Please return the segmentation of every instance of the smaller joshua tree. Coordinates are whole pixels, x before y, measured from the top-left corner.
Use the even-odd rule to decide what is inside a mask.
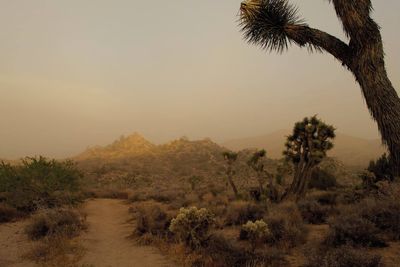
[[[235,175],[235,171],[233,168],[233,166],[237,159],[238,155],[237,153],[233,152],[225,152],[224,151],[223,156],[227,165],[226,166],[226,172],[228,181],[230,185],[231,186],[236,198],[238,198],[239,194],[236,186],[233,180],[233,176]]]
[[[266,174],[266,172],[264,168],[264,163],[263,165],[262,159],[266,157],[266,151],[264,150],[259,150],[261,151],[256,151],[248,161],[247,163],[249,167],[255,171],[257,176],[257,181],[258,179],[260,193],[264,192],[264,178]]]
[[[320,120],[315,116],[308,118],[304,118],[304,120],[295,124],[292,135],[287,136],[286,149],[283,153],[287,160],[292,162],[294,165],[294,177],[292,183],[282,198],[286,199],[293,199],[297,200],[305,195],[309,179],[314,169],[326,156],[327,151],[333,148],[332,140],[335,138],[335,131],[334,127],[326,124]]]

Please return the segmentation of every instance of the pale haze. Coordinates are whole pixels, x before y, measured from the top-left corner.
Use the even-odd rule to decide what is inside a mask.
[[[16,158],[28,155],[41,155],[60,158],[75,155],[90,146],[107,144],[122,135],[138,132],[155,143],[161,143],[185,135],[192,139],[209,137],[220,143],[229,139],[260,135],[292,127],[294,122],[306,116],[317,114],[325,121],[336,126],[339,132],[365,138],[378,138],[377,126],[371,119],[359,88],[351,74],[328,54],[309,54],[306,50],[293,47],[281,55],[266,52],[243,41],[237,19],[240,0],[156,0],[152,1],[120,0],[0,0],[0,158]],[[374,0],[374,17],[382,28],[389,76],[398,92],[400,88],[400,21],[398,0]],[[299,8],[300,13],[312,27],[320,28],[345,39],[332,6],[325,0],[292,0]]]

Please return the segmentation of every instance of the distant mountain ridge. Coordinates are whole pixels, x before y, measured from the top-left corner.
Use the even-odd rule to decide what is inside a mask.
[[[368,164],[370,160],[380,157],[386,150],[381,144],[381,140],[371,140],[360,138],[338,133],[334,141],[334,148],[327,154],[341,161],[346,165],[364,167]],[[223,146],[229,149],[236,151],[248,148],[266,149],[268,157],[277,159],[282,157],[282,152],[284,149],[285,138],[289,135],[291,131],[287,129],[260,136],[237,139],[232,140],[222,143]]]
[[[218,158],[222,152],[226,151],[227,149],[237,151],[245,149],[266,149],[268,158],[277,159],[282,158],[282,154],[286,137],[292,131],[288,130],[280,130],[272,133],[256,137],[237,139],[218,144],[207,138],[202,140],[192,141],[184,137],[165,144],[157,145],[153,144],[138,133],[133,134],[125,137],[123,136],[107,146],[98,146],[90,148],[73,158],[78,161],[86,161],[101,160],[116,161],[124,159],[135,158],[141,161],[160,160],[171,162],[175,160],[174,165],[180,162],[207,161]],[[369,140],[338,133],[334,141],[334,147],[328,154],[329,156],[337,159],[348,166],[366,167],[370,160],[377,158],[387,151],[382,147],[380,140]]]
[[[83,160],[93,158],[121,158],[137,155],[152,153],[152,151],[157,147],[142,136],[138,133],[134,133],[126,137],[122,136],[111,144],[104,147],[100,146],[89,148],[85,151],[74,158],[76,160]]]
[[[172,141],[165,144],[157,145],[153,144],[138,133],[134,133],[126,137],[122,136],[117,140],[106,146],[97,146],[90,148],[73,158],[76,160],[83,160],[96,158],[99,159],[114,159],[147,155],[155,155],[177,153],[181,153],[200,152],[205,150],[210,151],[216,151],[221,152],[227,150],[215,143],[208,138],[202,140],[192,141],[184,137]]]
[[[222,166],[223,159],[222,154],[226,149],[208,139],[193,141],[183,137],[165,144],[157,145],[153,144],[137,133],[126,137],[122,137],[107,146],[90,148],[73,158],[83,169],[96,172],[104,166],[109,169],[124,171],[128,174],[132,172],[150,176],[177,177],[184,177],[194,174],[208,176],[223,171]]]

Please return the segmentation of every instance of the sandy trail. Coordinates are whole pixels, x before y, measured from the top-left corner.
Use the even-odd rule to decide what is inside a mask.
[[[32,247],[32,243],[27,239],[24,229],[28,221],[21,221],[13,223],[0,224],[0,267],[26,267],[35,266],[34,264],[28,261],[23,259],[23,255],[27,253]]]
[[[176,265],[169,261],[154,248],[139,246],[133,240],[129,238],[133,231],[133,227],[132,223],[128,222],[130,218],[127,205],[120,200],[102,199],[94,199],[86,203],[84,209],[87,214],[88,232],[82,235],[82,245],[86,248],[86,253],[80,263],[87,266],[102,267],[171,267]]]

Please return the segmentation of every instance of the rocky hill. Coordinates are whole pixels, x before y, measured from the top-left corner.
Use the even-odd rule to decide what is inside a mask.
[[[223,167],[223,161],[222,154],[226,149],[208,139],[193,141],[183,138],[170,142],[166,144],[158,145],[153,144],[140,135],[136,133],[127,137],[122,137],[111,144],[103,147],[98,146],[87,150],[73,158],[83,169],[100,173],[116,170],[127,172],[139,173],[142,175],[175,176],[202,175],[208,175],[221,172]]]

